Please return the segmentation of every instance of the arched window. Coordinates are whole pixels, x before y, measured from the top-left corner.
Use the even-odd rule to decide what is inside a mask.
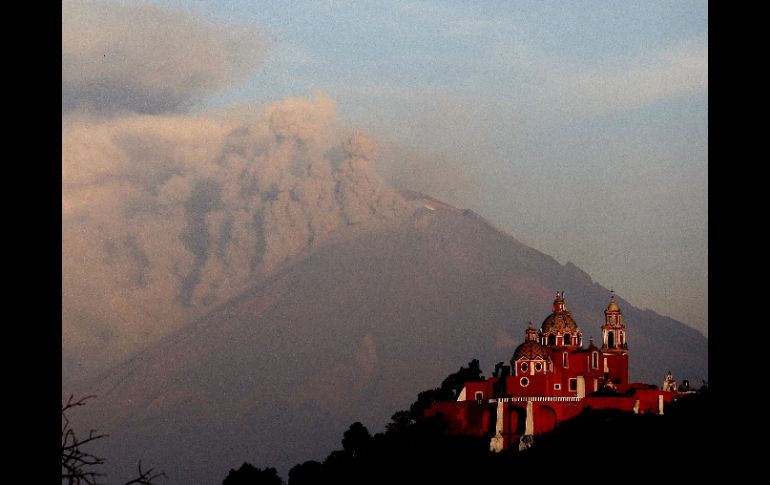
[[[608,341],[608,347],[612,348],[615,347],[615,342],[614,333],[613,331],[609,331],[608,334],[608,338],[607,343]]]
[[[483,392],[481,391],[476,391],[475,394],[475,399],[478,400],[482,400],[483,398]]]
[[[571,335],[569,334],[565,334],[564,337],[564,345],[571,345]]]
[[[541,371],[542,369],[542,363],[538,362],[536,363],[535,364],[535,370],[537,371]]]
[[[527,362],[523,362],[521,365],[521,370],[525,372],[529,369],[529,366]]]
[[[597,369],[598,367],[598,352],[594,352],[596,351],[592,352],[591,360],[591,364],[592,368]]]
[[[567,368],[568,366],[568,354],[569,353],[565,352],[563,354],[563,367]]]
[[[548,345],[551,346],[555,346],[556,344],[556,338],[555,334],[550,334],[548,337]]]

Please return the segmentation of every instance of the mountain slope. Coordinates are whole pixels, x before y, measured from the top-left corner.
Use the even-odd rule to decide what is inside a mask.
[[[285,474],[290,466],[308,459],[320,459],[337,446],[340,434],[352,421],[361,421],[372,430],[380,430],[394,410],[407,408],[419,391],[435,386],[442,378],[475,356],[489,373],[496,362],[509,360],[530,319],[537,327],[549,313],[555,290],[562,290],[584,337],[597,337],[610,292],[572,264],[563,265],[492,227],[478,215],[411,194],[412,203],[420,207],[411,215],[388,223],[359,229],[355,234],[320,248],[253,289],[226,304],[85,387],[97,396],[83,424],[111,434],[102,445],[114,473],[131,473],[136,459],[166,471],[173,483],[219,483],[229,469],[247,461],[259,466],[272,465]],[[658,384],[667,370],[696,384],[707,377],[707,340],[699,332],[669,318],[635,308],[618,297],[628,329],[631,379]]]

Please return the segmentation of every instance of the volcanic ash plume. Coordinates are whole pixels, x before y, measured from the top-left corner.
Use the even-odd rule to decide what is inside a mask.
[[[406,202],[383,182],[373,167],[377,152],[376,144],[361,131],[341,138],[332,101],[321,94],[309,99],[288,98],[270,105],[251,121],[239,122],[207,116],[127,114],[105,118],[75,112],[64,114],[62,131],[63,209],[63,340],[66,373],[86,373],[109,361],[114,361],[178,328],[181,324],[248,288],[256,280],[274,273],[287,259],[326,241],[340,228],[377,219],[391,219],[410,211]]]
[[[85,110],[107,115],[123,111],[152,114],[184,111],[208,94],[216,91],[243,77],[259,63],[264,55],[267,37],[258,30],[241,26],[216,24],[183,13],[137,2],[125,5],[84,0],[63,0],[62,6],[62,111]]]

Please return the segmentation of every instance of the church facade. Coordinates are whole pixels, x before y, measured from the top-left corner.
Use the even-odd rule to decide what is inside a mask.
[[[450,431],[456,434],[491,436],[490,449],[495,452],[514,447],[521,449],[527,447],[535,435],[551,431],[561,422],[576,416],[585,408],[600,409],[612,408],[640,413],[663,413],[665,404],[672,401],[677,394],[673,389],[663,390],[648,384],[629,383],[627,334],[622,312],[613,294],[604,313],[601,344],[597,347],[592,340],[585,344],[582,332],[567,307],[562,293],[557,292],[552,313],[546,317],[538,331],[530,323],[525,332],[524,341],[515,350],[509,365],[498,364],[492,377],[483,381],[467,382],[455,401],[433,403],[425,412],[426,416],[441,414],[449,421]]]

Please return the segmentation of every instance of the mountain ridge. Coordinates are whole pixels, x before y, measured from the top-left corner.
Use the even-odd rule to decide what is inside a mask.
[[[109,372],[88,390],[99,395],[89,416],[97,428],[114,435],[112,451],[105,449],[105,455],[123,457],[129,464],[140,450],[149,453],[141,458],[189,482],[215,481],[222,471],[243,461],[274,464],[280,468],[322,456],[334,447],[341,429],[357,419],[373,429],[381,428],[394,409],[407,407],[417,394],[470,358],[479,358],[486,373],[500,360],[507,360],[522,339],[528,319],[538,326],[549,313],[554,291],[562,289],[586,340],[597,333],[610,292],[572,263],[564,264],[500,231],[472,211],[417,207],[411,215],[388,222],[365,224],[304,255],[269,278]],[[707,340],[699,332],[669,318],[637,309],[618,296],[628,324],[631,379],[656,384],[667,370],[694,382],[707,378]],[[185,451],[170,453],[174,443],[185,442]]]

